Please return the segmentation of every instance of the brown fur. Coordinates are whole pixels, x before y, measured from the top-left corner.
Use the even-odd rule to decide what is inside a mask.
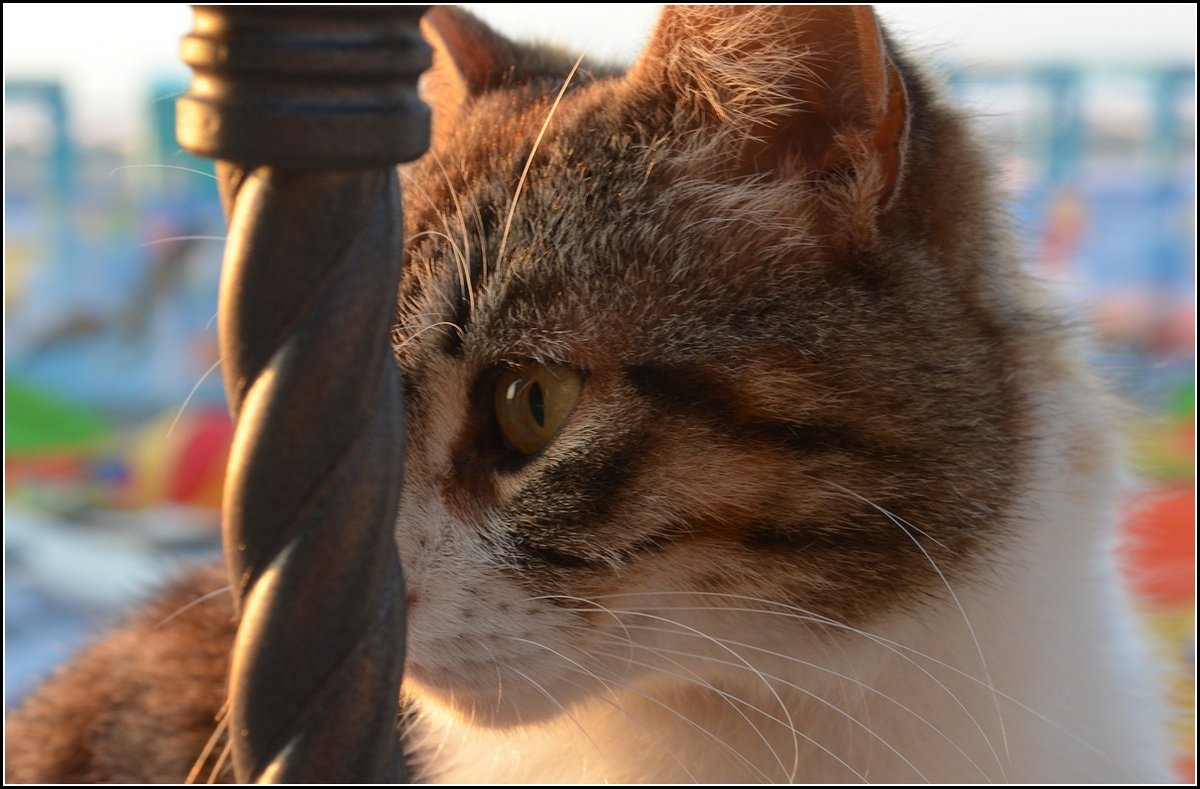
[[[452,9],[434,11],[427,29],[439,54],[427,84],[438,94],[434,149],[404,173],[409,245],[397,316],[397,357],[407,385],[410,433],[405,508],[436,496],[495,553],[494,563],[529,593],[589,597],[622,590],[669,567],[679,590],[728,591],[793,604],[840,622],[866,623],[945,592],[929,557],[953,580],[1010,537],[1001,518],[1026,480],[1030,381],[1049,365],[1062,333],[1020,283],[983,158],[958,118],[877,31],[867,11],[806,8],[733,15],[726,9],[667,10],[644,58],[626,76],[582,68],[554,106],[572,64],[565,56],[511,45]],[[189,609],[159,629],[161,619],[222,582],[209,577],[178,588],[146,614],[86,652],[9,720],[9,780],[182,780],[214,730],[232,627],[225,597]],[[495,430],[490,391],[498,369],[526,362],[564,363],[586,375],[582,398],[559,440],[533,461],[513,457]]]
[[[220,594],[195,602],[228,584],[221,570],[200,570],[178,583],[122,627],[84,651],[71,663],[51,677],[6,723],[6,782],[183,782],[216,729],[224,698],[228,654],[236,627],[229,594]],[[206,781],[224,744],[220,739],[199,777]],[[230,778],[227,768],[221,777]]]

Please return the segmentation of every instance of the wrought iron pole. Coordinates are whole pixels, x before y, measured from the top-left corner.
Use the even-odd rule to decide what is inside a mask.
[[[404,648],[403,587],[393,536],[403,461],[403,405],[389,340],[402,259],[401,197],[394,165],[423,154],[429,140],[429,112],[416,95],[416,81],[431,59],[417,26],[425,7],[195,7],[194,31],[182,41],[183,58],[195,72],[188,94],[178,102],[177,136],[186,150],[221,160],[218,169],[229,225],[221,287],[220,330],[225,386],[237,426],[226,485],[224,531],[227,566],[242,617],[231,662],[229,715],[236,777],[240,781],[330,783],[404,780],[396,726]]]

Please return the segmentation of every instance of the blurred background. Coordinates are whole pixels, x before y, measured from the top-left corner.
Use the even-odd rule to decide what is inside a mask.
[[[30,685],[146,591],[186,564],[217,556],[222,476],[229,440],[215,335],[216,294],[224,226],[210,164],[183,153],[174,140],[174,101],[189,77],[176,58],[177,41],[191,26],[186,5],[4,5],[5,615],[5,699],[10,707]],[[1003,182],[1031,270],[1075,304],[1101,338],[1097,361],[1135,410],[1129,437],[1137,451],[1142,488],[1129,504],[1124,543],[1127,571],[1171,665],[1181,781],[1194,777],[1194,583],[1195,193],[1195,5],[1015,5],[881,4],[880,15],[898,38],[930,64],[959,103],[967,106],[1003,164]],[[646,39],[657,5],[599,6],[487,5],[475,10],[509,36],[559,41],[601,60],[630,61]]]

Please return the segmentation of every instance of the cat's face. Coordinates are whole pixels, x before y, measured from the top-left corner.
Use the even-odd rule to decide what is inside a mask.
[[[981,174],[955,123],[887,53],[869,11],[757,9],[746,14],[695,8],[667,11],[645,55],[627,77],[576,73],[555,104],[572,63],[553,55],[524,53],[452,12],[436,12],[430,32],[439,46],[437,141],[431,153],[404,174],[408,255],[398,314],[397,353],[408,396],[408,458],[397,536],[410,596],[409,682],[483,724],[506,725],[551,716],[585,694],[674,683],[755,684],[742,655],[819,655],[843,628],[913,611],[1004,536],[1000,516],[1018,484],[1023,435],[1018,320],[1002,308],[1007,269],[1000,263]]]

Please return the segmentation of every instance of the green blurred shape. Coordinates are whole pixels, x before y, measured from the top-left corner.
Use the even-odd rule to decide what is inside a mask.
[[[1140,477],[1162,481],[1181,481],[1194,478],[1194,433],[1189,412],[1187,421],[1174,419],[1170,417],[1144,422],[1137,427],[1131,437],[1136,467]]]
[[[97,412],[64,399],[52,393],[23,382],[7,380],[4,387],[5,407],[5,454],[30,454],[69,450],[85,450],[96,446],[109,432],[108,424]]]
[[[1193,417],[1195,410],[1195,380],[1188,380],[1181,383],[1171,391],[1167,404],[1167,411],[1171,417],[1181,420],[1189,420]]]

